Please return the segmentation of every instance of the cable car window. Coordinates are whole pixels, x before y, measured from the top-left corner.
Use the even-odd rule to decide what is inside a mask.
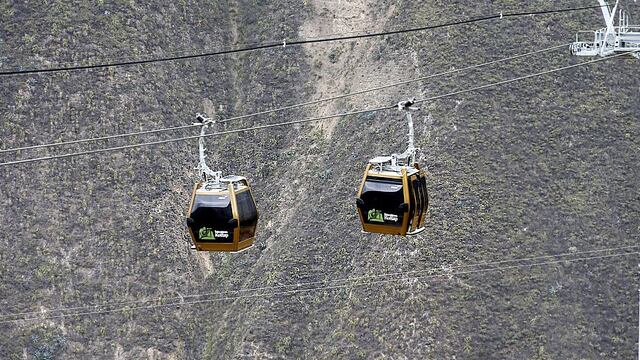
[[[400,205],[404,203],[404,197],[402,179],[391,179],[371,177],[367,177],[362,191],[361,198],[364,202],[363,211],[364,219],[366,223],[383,225],[401,226],[403,221],[404,212],[400,209]]]
[[[236,194],[236,200],[238,207],[238,213],[240,224],[240,236],[239,240],[242,241],[255,237],[255,231],[258,219],[258,216],[256,207],[252,197],[250,191],[244,191]]]
[[[417,193],[412,185],[414,184],[415,176],[408,179],[408,183],[409,201],[410,202],[409,209],[409,218],[411,223],[413,223],[416,212],[417,197]]]
[[[415,213],[417,217],[417,221],[414,225],[417,229],[420,225],[422,217],[423,203],[423,196],[422,189],[419,177],[416,176],[411,179],[411,187],[416,195],[416,200]]]
[[[244,191],[237,194],[236,199],[238,207],[238,211],[240,226],[255,226],[257,222],[257,210],[254,203],[249,191]]]
[[[228,195],[201,195],[196,195],[190,217],[194,221],[190,226],[197,241],[231,243],[233,242],[233,227],[230,222],[234,219],[230,199]]]
[[[231,207],[231,203],[228,195],[207,195],[197,194],[194,201],[193,210],[194,211],[200,207],[223,209],[228,210],[228,214],[232,217]]]
[[[424,196],[424,209],[425,213],[427,212],[429,204],[429,200],[428,191],[426,183],[426,178],[425,176],[421,176],[420,178]]]

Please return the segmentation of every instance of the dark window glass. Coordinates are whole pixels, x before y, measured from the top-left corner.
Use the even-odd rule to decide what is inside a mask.
[[[414,183],[415,177],[413,177],[408,179],[409,204],[409,225],[413,224],[416,207],[416,202],[417,204],[416,197],[417,193],[413,185]]]
[[[416,222],[414,225],[416,229],[420,226],[422,213],[423,198],[421,185],[420,180],[418,176],[414,176],[411,181],[411,186],[415,195],[416,202],[415,205],[415,210]]]
[[[230,199],[228,195],[196,195],[194,202],[193,208],[194,210],[200,207],[215,208],[221,209],[225,209],[229,211],[229,214],[231,214],[231,204]]]
[[[228,195],[196,195],[190,216],[193,222],[190,226],[192,231],[198,242],[206,242],[233,243],[234,239],[233,228],[230,223],[233,218],[231,203]]]
[[[366,223],[383,225],[400,226],[402,225],[404,213],[399,208],[404,201],[403,185],[401,179],[388,179],[372,177],[368,177],[365,182],[361,196],[364,203],[362,209],[364,218]]]
[[[254,203],[253,199],[249,191],[244,191],[236,195],[236,199],[238,207],[238,213],[240,221],[241,226],[251,225],[255,225],[258,219],[257,214],[257,210]]]
[[[423,191],[424,197],[424,206],[423,208],[425,213],[425,217],[426,217],[426,213],[428,209],[429,203],[428,191],[427,186],[426,178],[425,176],[421,176],[421,183]]]
[[[419,178],[419,183],[421,195],[421,223],[424,223],[424,219],[426,218],[427,202],[427,196],[425,184],[427,184],[422,176],[420,177]]]
[[[245,240],[254,236],[258,219],[258,215],[253,198],[252,197],[250,191],[243,191],[243,192],[236,194],[236,200],[238,207],[238,213],[240,225],[240,241]]]

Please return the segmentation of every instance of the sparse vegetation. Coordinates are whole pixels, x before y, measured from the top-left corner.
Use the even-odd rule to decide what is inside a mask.
[[[414,238],[361,235],[353,199],[368,158],[403,148],[406,130],[402,117],[392,111],[345,117],[330,130],[312,125],[276,128],[209,139],[212,164],[229,173],[246,175],[251,182],[261,216],[256,247],[239,255],[195,253],[190,250],[183,219],[195,174],[196,142],[184,142],[99,155],[0,168],[0,315],[84,306],[90,310],[111,309],[100,304],[210,293],[229,298],[241,289],[367,276],[637,244],[640,231],[638,185],[640,138],[637,61],[609,62],[426,104],[416,120],[420,162],[428,169],[431,206],[428,231]],[[637,348],[637,255],[613,260],[580,262],[370,285],[352,280],[349,287],[140,310],[129,304],[126,311],[39,321],[0,323],[0,358],[72,359],[99,358],[155,359],[240,358],[428,358],[630,359]],[[602,25],[597,10],[496,21],[349,43],[313,45],[150,65],[1,78],[0,89],[0,148],[190,124],[198,111],[225,118],[450,69],[571,41],[575,31]],[[344,8],[324,1],[182,1],[164,4],[135,1],[63,2],[15,2],[0,4],[0,62],[5,70],[77,62],[102,62],[125,57],[195,52],[298,36],[307,21],[343,15]],[[301,118],[443,93],[579,61],[564,50],[478,71],[336,102],[335,108],[318,106],[247,119],[226,125],[225,129]],[[341,2],[354,7],[353,24],[397,29],[504,11],[585,5],[578,0],[552,4],[548,1],[416,2],[382,0]],[[94,148],[142,140],[130,139],[88,145]],[[19,157],[55,153],[45,150],[19,153]],[[195,135],[187,129],[170,136]]]

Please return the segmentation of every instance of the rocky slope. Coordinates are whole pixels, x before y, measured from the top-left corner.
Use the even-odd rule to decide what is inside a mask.
[[[353,199],[368,158],[402,149],[406,130],[401,114],[394,111],[370,113],[308,125],[275,128],[209,139],[211,164],[225,172],[246,175],[252,183],[261,216],[256,247],[239,254],[196,253],[190,250],[183,219],[195,174],[196,142],[186,142],[0,168],[0,359],[57,358],[176,359],[207,358],[508,358],[512,359],[633,358],[637,347],[638,255],[487,271],[510,263],[452,270],[477,272],[434,277],[455,266],[634,245],[638,244],[640,116],[638,61],[615,60],[424,104],[415,122],[420,161],[428,169],[431,206],[428,230],[413,238],[361,235]],[[137,66],[0,78],[0,148],[5,148],[189,124],[197,111],[224,118],[435,73],[572,41],[575,31],[602,27],[598,10],[500,20],[383,38],[272,49],[241,54]],[[198,52],[284,39],[421,26],[492,13],[593,5],[589,2],[435,1],[425,4],[406,1],[183,1],[167,5],[132,1],[59,3],[43,2],[0,3],[0,69],[15,69]],[[579,62],[563,49],[498,66],[315,106],[228,123],[226,129],[284,121],[390,104],[411,96],[421,98]],[[32,312],[28,317],[105,311],[110,312],[13,323],[9,314]],[[166,138],[154,135],[66,148],[70,151]],[[18,157],[54,155],[55,149],[18,153]],[[188,301],[224,298],[216,301],[174,306],[181,297]],[[180,130],[167,136],[193,136],[194,130]],[[403,273],[423,278],[399,280]],[[16,158],[0,154],[2,162]]]

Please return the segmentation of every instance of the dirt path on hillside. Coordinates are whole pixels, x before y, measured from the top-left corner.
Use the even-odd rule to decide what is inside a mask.
[[[334,42],[310,46],[306,50],[312,59],[312,78],[315,82],[315,95],[308,100],[324,98],[377,86],[400,79],[403,75],[404,64],[411,59],[394,59],[394,64],[382,62],[375,54],[378,50],[374,42],[366,40],[352,41]],[[350,1],[333,1],[309,0],[315,15],[302,25],[299,36],[303,38],[316,38],[351,35],[375,32],[385,30],[396,9],[393,5],[388,8],[382,17],[374,11],[377,1],[366,0]],[[317,108],[316,113],[310,115],[319,116],[342,112],[348,109],[358,109],[378,105],[389,100],[384,91],[364,94],[322,104]],[[320,123],[317,127],[327,138],[331,137],[339,118]]]

